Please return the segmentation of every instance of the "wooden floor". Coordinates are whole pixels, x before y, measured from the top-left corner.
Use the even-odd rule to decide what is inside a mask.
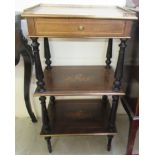
[[[124,155],[126,147],[127,141],[128,128],[129,126],[128,121],[128,117],[125,115],[118,115],[117,120],[117,125],[118,133],[113,140],[112,145],[112,150],[109,152],[106,151],[106,148],[107,140],[106,136],[69,136],[57,137],[53,138],[52,144],[53,146],[53,153],[50,155]],[[35,124],[32,124],[29,118],[17,118],[16,121],[16,141],[15,145],[16,151],[15,155],[49,155],[46,144],[43,137],[40,134],[41,121],[39,119],[39,122]],[[138,153],[139,148],[138,147],[138,133],[137,135],[136,142],[134,148],[134,154]]]

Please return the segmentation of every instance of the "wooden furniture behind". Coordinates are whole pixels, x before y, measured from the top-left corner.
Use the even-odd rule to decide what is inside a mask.
[[[125,155],[133,155],[132,153],[136,136],[137,131],[139,127],[139,22],[137,21],[134,25],[131,35],[132,37],[130,40],[129,44],[130,44],[126,51],[128,55],[128,58],[126,58],[124,70],[125,75],[123,79],[123,83],[125,83],[125,85],[126,95],[123,97],[121,99],[123,106],[127,113],[129,117],[129,130],[127,146],[126,153]],[[138,12],[137,15],[138,17]]]
[[[29,93],[31,77],[32,67],[34,63],[32,52],[31,46],[28,45],[28,43],[27,39],[23,36],[21,28],[21,18],[20,14],[18,14],[16,15],[15,26],[15,65],[17,65],[19,63],[20,59],[20,54],[23,58],[24,62],[24,98],[26,107],[29,115],[33,123],[37,122],[37,120],[32,110],[30,100]]]
[[[34,95],[39,97],[41,103],[42,113],[42,126],[41,135],[45,136],[45,140],[47,141],[49,152],[52,152],[52,148],[50,142],[51,136],[64,135],[108,135],[108,142],[107,149],[110,150],[113,136],[116,134],[116,128],[115,123],[119,97],[126,94],[121,90],[121,81],[123,74],[123,69],[124,57],[127,39],[130,38],[130,29],[131,31],[133,21],[137,19],[134,12],[130,11],[126,11],[120,8],[116,7],[92,6],[62,5],[43,5],[38,5],[25,10],[21,15],[27,19],[29,35],[31,37],[32,41],[37,83],[37,88]],[[110,38],[107,50],[106,66],[71,66],[67,67],[63,66],[51,66],[51,58],[48,41],[48,37],[65,38]],[[120,48],[117,66],[115,71],[111,68],[112,48],[112,38],[121,38]],[[102,99],[96,100],[61,100],[55,99],[55,96],[79,96],[78,95],[87,96],[85,95],[94,96],[101,96]],[[46,67],[43,73],[40,59],[38,37],[44,37],[44,51]],[[50,96],[50,102],[48,108],[46,106],[46,96]],[[112,96],[112,107],[109,103],[108,96]]]
[[[125,66],[125,70],[127,78],[127,79],[124,80],[127,82],[127,91],[126,93],[127,95],[121,98],[122,104],[129,117],[129,131],[127,147],[126,154],[124,155],[133,155],[132,153],[134,145],[134,143],[136,136],[137,131],[139,127],[139,66],[133,66],[129,65],[131,66]]]

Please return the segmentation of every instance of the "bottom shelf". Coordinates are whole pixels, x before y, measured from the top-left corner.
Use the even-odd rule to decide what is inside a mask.
[[[47,133],[42,128],[41,135],[45,136],[49,135],[53,136],[68,135],[115,135],[116,131],[112,133],[108,132],[108,120],[110,112],[110,104],[109,102],[105,103],[102,102],[102,100],[95,99],[91,100],[56,100],[55,104],[50,103],[48,107],[48,112],[50,123],[51,130]]]

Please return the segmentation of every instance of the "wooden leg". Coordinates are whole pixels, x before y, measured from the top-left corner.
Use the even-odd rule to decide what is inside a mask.
[[[115,122],[116,120],[117,107],[118,107],[119,96],[112,96],[112,105],[109,118],[109,124],[108,128],[110,132],[112,132],[116,130]]]
[[[50,139],[51,139],[50,135],[49,137],[45,137],[46,142],[47,140],[47,145],[49,153],[52,153],[52,148]]]
[[[46,68],[47,70],[52,68],[51,65],[51,60],[50,59],[51,57],[49,45],[48,38],[45,37],[44,40],[44,56],[46,60],[45,63],[47,65]]]
[[[43,92],[45,91],[44,85],[45,85],[43,78],[44,80],[44,76],[41,64],[39,50],[39,44],[37,40],[39,39],[36,37],[35,37],[30,39],[32,39],[32,47],[34,56],[35,68],[35,72],[37,73],[35,73],[37,81],[37,87],[38,91]]]
[[[118,104],[119,96],[112,96],[113,100],[112,98],[112,105],[110,113],[109,120],[108,131],[111,132],[115,132],[116,130],[116,124],[115,126],[116,116]],[[111,148],[111,144],[113,137],[113,135],[109,135],[108,138],[108,142],[107,149],[109,152]]]
[[[40,58],[39,51],[39,43],[37,41],[38,38],[31,38],[32,40],[32,46],[34,54],[35,69],[36,73],[36,79],[38,80],[37,83],[37,87],[38,85],[37,89],[41,92],[45,91],[44,85],[45,85],[44,81],[43,78],[44,80],[44,75],[42,69]],[[41,102],[42,118],[43,128],[44,132],[48,134],[50,129],[49,121],[48,112],[46,106],[46,98],[45,96],[41,96],[39,99]],[[50,137],[45,137],[46,142],[47,140],[48,149],[51,154],[52,150],[52,147],[50,141],[51,137],[49,136]]]
[[[32,63],[31,58],[27,50],[25,50],[21,52],[22,56],[23,56],[24,64],[24,94],[25,104],[30,117],[33,123],[34,121],[34,123],[37,122],[37,120],[32,110],[30,100],[29,94],[30,84],[31,79],[32,67]]]
[[[107,52],[106,57],[107,58],[106,61],[106,67],[109,68],[110,68],[111,61],[112,55],[112,46],[113,42],[112,44],[113,40],[114,39],[109,39],[108,44]]]
[[[50,96],[50,101],[54,106],[55,104],[55,97],[54,96]]]
[[[46,106],[46,97],[45,96],[41,96],[39,99],[41,102],[42,115],[42,119],[43,127],[44,132],[49,133],[50,128],[49,121],[48,112]]]
[[[121,82],[123,74],[124,59],[125,49],[127,45],[126,44],[127,39],[121,39],[121,42],[119,46],[120,46],[119,54],[116,68],[115,73],[115,80],[113,84],[113,90],[115,91],[119,91],[120,90]]]
[[[128,141],[126,155],[132,155],[133,148],[136,136],[137,131],[139,127],[139,120],[134,120],[130,121],[129,133],[128,137]]]
[[[37,86],[38,91],[43,92],[45,91],[44,85],[45,85],[44,81],[43,78],[44,80],[44,75],[42,69],[40,58],[39,51],[39,43],[37,42],[38,38],[36,37],[30,39],[32,39],[32,47],[34,55],[35,69],[36,72]],[[42,118],[43,128],[44,132],[48,133],[50,129],[48,114],[48,112],[46,106],[46,98],[45,96],[41,96],[39,99],[41,102]]]
[[[110,151],[111,149],[111,145],[113,136],[112,135],[108,135],[107,138],[108,138],[107,151]],[[103,104],[107,104],[108,101],[109,103],[108,96],[104,95],[103,97],[102,95],[102,102]]]
[[[110,151],[111,149],[111,145],[113,137],[112,135],[109,135],[107,136],[108,138],[107,150]]]

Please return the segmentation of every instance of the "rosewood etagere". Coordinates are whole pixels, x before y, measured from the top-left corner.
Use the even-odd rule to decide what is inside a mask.
[[[130,38],[130,33],[133,21],[137,19],[135,13],[131,11],[116,7],[94,6],[61,5],[49,5],[41,4],[25,10],[21,15],[27,19],[29,35],[32,40],[32,46],[34,57],[37,84],[37,88],[34,95],[39,96],[42,112],[42,124],[41,135],[43,135],[48,145],[49,152],[52,152],[52,147],[50,142],[51,136],[70,135],[108,135],[108,142],[107,149],[110,150],[113,136],[116,134],[116,128],[115,123],[119,97],[125,94],[121,88],[121,81],[123,74],[123,69],[124,57],[127,39]],[[108,42],[106,65],[104,66],[52,66],[50,50],[48,40],[49,37],[58,38],[109,38],[109,44]],[[112,44],[113,38],[120,38],[121,40],[118,60],[115,72],[111,66],[112,50]],[[59,100],[54,96],[101,96],[103,99],[97,99],[69,100]],[[40,59],[38,37],[44,37],[44,51],[46,67],[43,72]],[[48,107],[46,105],[46,96],[50,96],[50,101]],[[110,106],[108,96],[112,96],[112,106]]]

